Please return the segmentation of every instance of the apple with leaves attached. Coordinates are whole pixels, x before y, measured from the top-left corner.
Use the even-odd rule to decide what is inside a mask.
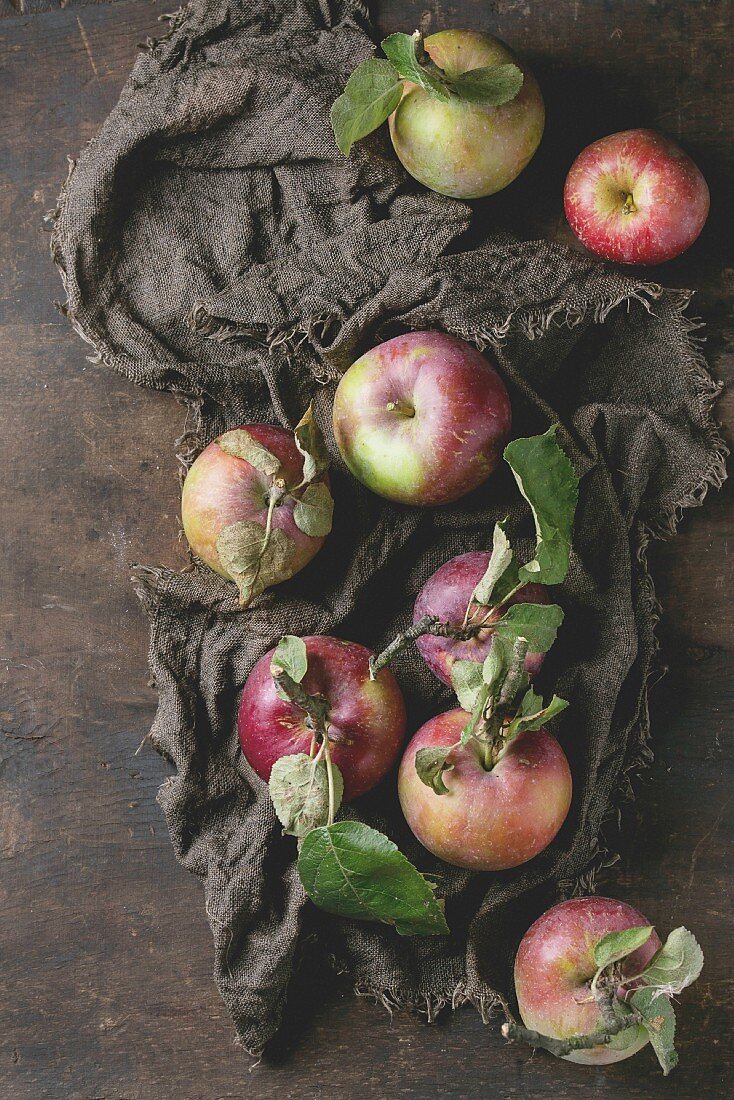
[[[709,190],[703,175],[690,157],[674,142],[662,134],[647,128],[616,133],[596,141],[582,151],[572,165],[565,184],[564,203],[566,217],[573,232],[588,249],[606,259],[629,264],[649,265],[662,263],[681,254],[697,239],[707,219],[709,208]]]
[[[401,747],[405,729],[405,708],[399,687],[387,668],[375,679],[369,672],[370,651],[363,646],[326,636],[299,637],[287,635],[255,665],[243,690],[238,718],[239,737],[244,754],[257,773],[267,781],[274,809],[285,833],[299,838],[298,872],[306,893],[319,908],[351,919],[374,920],[393,925],[400,935],[438,935],[448,933],[442,900],[435,896],[436,884],[419,873],[388,836],[357,820],[335,821],[341,803],[368,791],[387,773]]]
[[[405,818],[418,840],[435,855],[453,865],[477,871],[505,870],[527,862],[546,848],[561,828],[571,804],[572,778],[567,759],[556,739],[542,724],[567,704],[555,697],[547,708],[536,696],[533,716],[518,719],[516,725],[495,731],[494,736],[466,735],[472,724],[471,714],[458,708],[429,720],[413,737],[402,759],[398,782],[399,797]]]
[[[545,116],[542,94],[533,75],[502,42],[483,32],[451,29],[439,32],[423,40],[422,35],[392,34],[381,43],[386,59],[371,58],[361,64],[351,76],[342,95],[334,103],[330,117],[339,149],[347,155],[353,143],[378,127],[388,116],[393,147],[405,168],[417,180],[435,191],[455,198],[472,199],[493,194],[510,184],[531,160],[542,138]]]
[[[511,409],[507,391],[497,371],[475,347],[437,330],[400,335],[372,349],[350,366],[341,379],[334,398],[333,421],[336,441],[346,465],[357,479],[384,498],[403,503],[427,506],[452,502],[481,484],[493,472],[511,428]]]
[[[631,905],[605,897],[580,897],[556,905],[537,920],[522,939],[515,961],[515,986],[523,1027],[510,1020],[503,1026],[503,1034],[577,1063],[594,1065],[607,1064],[631,1057],[650,1041],[665,1075],[678,1063],[674,1045],[675,1017],[670,999],[699,977],[704,957],[693,935],[682,927],[671,932],[664,945],[646,919]]]
[[[337,766],[343,779],[343,798],[349,801],[365,793],[381,780],[396,760],[404,741],[406,725],[405,705],[400,689],[390,669],[384,669],[374,681],[370,676],[370,650],[361,645],[328,636],[309,636],[302,639],[288,637],[291,649],[298,648],[299,664],[286,664],[283,647],[269,651],[254,665],[243,690],[239,709],[238,730],[243,753],[252,767],[267,782],[277,760],[297,754],[316,755],[319,749]],[[283,689],[283,675],[290,675],[292,697],[288,697]]]
[[[331,529],[333,505],[327,472],[329,457],[310,408],[293,433],[274,426],[258,424],[245,425],[226,432],[202,450],[188,472],[182,492],[182,518],[184,530],[192,551],[214,571],[237,583],[243,608],[267,587],[287,580],[311,561]]]
[[[444,683],[451,685],[451,668],[457,660],[484,661],[492,646],[496,630],[522,632],[521,612],[509,610],[519,604],[550,605],[550,600],[545,587],[530,582],[520,583],[505,576],[502,591],[489,591],[483,581],[492,562],[493,551],[471,551],[450,559],[429,578],[416,599],[413,618],[414,626],[427,619],[436,619],[452,628],[454,635],[425,634],[417,638],[416,644],[421,655],[432,672]],[[536,675],[543,663],[544,653],[528,652],[524,667],[530,677]],[[543,612],[552,627],[560,625],[561,614],[559,608],[556,614]]]
[[[578,481],[571,462],[556,440],[557,424],[541,435],[515,439],[505,448],[504,457],[532,511],[536,530],[536,555],[524,565],[518,561],[506,533],[506,520],[495,524],[491,551],[472,551],[449,560],[430,577],[421,590],[415,604],[412,625],[397,635],[370,663],[373,674],[383,667],[403,648],[414,640],[429,668],[443,683],[452,684],[454,667],[478,668],[487,660],[497,639],[509,643],[523,637],[528,644],[524,667],[528,679],[535,676],[563,621],[562,608],[550,602],[545,585],[562,583],[569,567],[572,528],[578,499]]]

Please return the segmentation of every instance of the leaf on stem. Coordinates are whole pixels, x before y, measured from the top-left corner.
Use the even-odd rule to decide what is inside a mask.
[[[554,425],[543,435],[513,440],[505,449],[504,456],[511,468],[521,492],[531,507],[535,522],[537,542],[534,559],[518,571],[520,580],[556,584],[564,580],[568,570],[573,522],[578,499],[578,479],[570,461],[556,441],[555,437],[558,425]]]
[[[298,861],[299,874],[306,893],[316,905],[328,912],[347,918],[378,921],[393,925],[400,935],[439,935],[448,933],[442,902],[435,898],[435,886],[416,870],[388,837],[364,824],[354,821],[344,821],[312,830],[303,841]]]
[[[291,565],[295,550],[295,545],[290,537],[280,529],[274,528],[267,534],[265,527],[254,521],[241,521],[223,528],[217,539],[217,550],[220,562],[238,586],[240,593],[240,605],[245,607],[269,586],[289,578],[292,574]]]
[[[478,662],[467,660],[455,660],[451,667],[451,682],[461,707],[470,713],[473,709],[479,693],[483,686],[483,666]]]
[[[485,573],[473,593],[471,600],[485,606],[489,606],[496,585],[512,560],[513,552],[505,532],[505,522],[495,524],[491,556]]]
[[[270,667],[271,675],[275,677],[279,670],[285,671],[296,683],[301,683],[308,669],[308,661],[306,645],[302,638],[292,635],[284,635],[280,640],[273,653]]]
[[[483,719],[484,713],[490,698],[490,688],[484,683],[479,690],[475,704],[471,711],[470,716],[461,733],[459,741],[460,746],[465,746],[474,735]]]
[[[323,482],[308,484],[302,494],[296,501],[293,513],[294,522],[302,532],[309,536],[316,537],[323,537],[331,531],[334,506],[334,501],[328,486]]]
[[[280,468],[280,463],[277,457],[252,436],[246,429],[238,428],[224,433],[217,440],[219,447],[227,454],[242,459],[261,472],[267,475],[273,476],[277,474]]]
[[[507,730],[508,739],[518,735],[523,732],[539,729],[554,717],[568,707],[568,701],[554,695],[547,706],[542,707],[542,698],[538,696],[530,689],[523,698],[520,714],[511,721]],[[539,705],[542,709],[537,709]]]
[[[502,617],[492,626],[496,635],[511,640],[519,636],[527,639],[529,651],[535,653],[546,653],[556,640],[557,632],[565,617],[560,606],[553,604],[518,603],[510,606]]]
[[[651,1044],[665,1076],[678,1064],[678,1056],[674,1045],[675,1033],[675,1014],[671,1003],[667,996],[661,994],[650,987],[643,987],[634,991],[629,1002],[634,1010],[640,1014]]]
[[[275,810],[286,834],[303,837],[314,829],[327,824],[329,813],[329,790],[327,765],[323,758],[317,760],[304,753],[282,756],[273,765],[269,782],[269,789]],[[332,775],[335,792],[335,813],[341,804],[343,793],[343,777],[338,767],[332,763]]]
[[[398,106],[403,92],[403,84],[394,66],[387,60],[372,58],[361,63],[350,76],[343,93],[336,99],[331,108],[331,123],[338,148],[347,157],[353,144],[379,127]]]
[[[428,747],[417,750],[415,758],[415,766],[418,776],[423,783],[433,789],[435,793],[441,795],[449,792],[443,780],[443,771],[452,769],[453,765],[447,764],[447,757],[452,750],[453,746],[445,747]]]
[[[599,970],[603,969],[613,963],[622,960],[645,944],[648,940],[653,930],[652,926],[638,926],[607,934],[597,942],[594,948],[594,961]]]
[[[645,970],[642,976],[647,983],[658,991],[666,994],[677,995],[685,988],[696,980],[701,972],[704,960],[703,953],[693,934],[682,926],[673,930]]]
[[[314,417],[313,406],[309,406],[294,430],[295,443],[304,460],[303,465],[303,482],[308,485],[322,476],[328,468],[331,460],[325,445],[323,434]]]
[[[417,47],[422,38],[418,31],[411,35],[400,33],[392,34],[382,41],[381,46],[386,56],[400,75],[418,86],[435,98],[443,102],[448,102],[450,96],[443,73],[433,65],[433,72],[419,62]]]
[[[512,100],[520,93],[524,80],[523,73],[514,63],[505,63],[469,70],[449,80],[451,91],[461,99],[486,106],[499,106]]]

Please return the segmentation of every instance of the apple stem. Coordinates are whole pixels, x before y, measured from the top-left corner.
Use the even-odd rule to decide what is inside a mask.
[[[511,663],[501,688],[498,704],[501,709],[511,707],[520,689],[524,675],[524,666],[528,648],[528,640],[522,637],[517,637],[514,642]]]
[[[622,192],[624,198],[624,202],[622,210],[623,214],[627,215],[636,212],[637,208],[634,202],[634,198],[632,192]]]
[[[325,761],[327,773],[328,789],[328,815],[327,826],[332,825],[334,821],[336,808],[335,803],[335,788],[333,772],[333,765],[328,737],[324,737],[322,744],[322,748],[324,752]]]
[[[388,402],[386,406],[387,411],[395,412],[407,418],[411,418],[415,416],[415,407],[404,401],[398,400]]]
[[[250,579],[249,575],[246,581],[243,579],[240,585],[240,607],[246,607],[249,603],[260,573],[262,560],[268,547],[272,532],[272,523],[274,510],[286,493],[286,484],[281,478],[275,478],[270,487],[268,495],[268,507],[262,545],[254,574]]]
[[[395,655],[416,639],[425,635],[430,635],[464,641],[476,636],[481,628],[477,626],[468,626],[456,627],[449,623],[443,622],[435,616],[427,615],[398,634],[380,654],[371,657],[369,662],[370,672],[370,677],[373,681],[381,669],[386,666]]]
[[[328,701],[321,695],[311,695],[306,692],[302,685],[294,680],[285,670],[278,668],[273,674],[273,678],[292,702],[307,714],[311,721],[312,739],[320,739],[322,743],[328,740],[327,730],[328,720]]]
[[[593,1033],[574,1036],[564,1039],[557,1039],[519,1025],[513,1020],[506,1021],[501,1028],[503,1037],[512,1040],[520,1040],[535,1048],[544,1049],[557,1057],[564,1057],[574,1051],[606,1045],[614,1036],[625,1030],[641,1024],[643,1020],[639,1013],[632,1012],[622,1016],[616,1016],[601,1029]]]

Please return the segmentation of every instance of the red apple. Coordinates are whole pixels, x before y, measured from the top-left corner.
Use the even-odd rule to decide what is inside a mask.
[[[435,505],[453,501],[480,485],[494,470],[509,434],[511,418],[509,396],[497,371],[473,346],[437,330],[400,335],[367,352],[345,372],[336,391],[333,414],[335,436],[341,455],[354,476],[379,495],[406,504]]]
[[[543,99],[534,76],[502,42],[483,32],[460,30],[445,30],[427,37],[422,45],[431,59],[451,77],[484,67],[513,63],[520,67],[524,77],[521,89],[514,99],[497,107],[467,101],[453,94],[444,103],[409,81],[405,81],[403,97],[390,119],[390,132],[394,148],[403,165],[414,178],[433,190],[451,197],[469,199],[490,195],[507,186],[528,164],[541,141],[545,118]]]
[[[182,496],[182,518],[185,535],[193,552],[216,572],[225,577],[235,579],[220,559],[217,541],[224,528],[245,521],[250,521],[265,529],[268,509],[268,499],[272,478],[242,458],[226,453],[216,439],[204,449],[192,465],[185,479]],[[324,538],[307,535],[295,524],[293,512],[297,501],[286,493],[273,511],[272,526],[274,531],[281,532],[289,539],[292,547],[289,560],[272,584],[288,579],[309,563],[324,543]],[[254,440],[268,450],[280,463],[279,477],[283,479],[286,489],[298,487],[303,475],[303,456],[297,449],[293,434],[279,427],[257,424],[241,426]]]
[[[662,263],[684,252],[699,236],[709,213],[709,191],[703,175],[688,155],[673,141],[653,130],[637,129],[617,133],[601,139],[586,147],[574,161],[565,183],[564,198],[565,214],[571,229],[588,249],[606,259],[623,263],[647,265]]]
[[[581,1034],[592,1034],[603,1026],[600,1011],[589,991],[590,983],[595,974],[594,947],[606,934],[651,924],[645,917],[630,905],[604,897],[581,897],[556,905],[540,917],[526,933],[517,952],[514,974],[519,1009],[525,1026],[553,1038],[564,1039]],[[642,1048],[648,1040],[646,1030],[641,1026],[628,1029],[613,1037],[607,1045],[572,1052],[566,1056],[569,1060],[584,1064],[606,1064],[626,1059]],[[662,945],[654,931],[645,944],[621,962],[622,975],[634,976],[640,973]],[[624,985],[616,995],[624,999]]]
[[[490,771],[484,767],[474,742],[451,752],[446,760],[450,768],[443,773],[443,781],[449,793],[439,794],[420,780],[414,765],[418,750],[455,744],[470,715],[456,708],[434,718],[421,727],[409,743],[401,763],[398,782],[399,797],[405,818],[416,837],[428,850],[448,863],[475,871],[502,870],[515,867],[533,858],[554,839],[566,817],[571,804],[572,782],[568,761],[555,738],[544,729],[522,733],[508,743]]]
[[[389,669],[384,668],[374,680],[370,680],[369,659],[372,652],[361,645],[327,636],[308,636],[304,639],[309,669],[301,684],[309,695],[323,695],[329,704],[328,731],[332,759],[342,772],[345,787],[344,801],[351,800],[367,792],[383,778],[395,761],[404,740],[406,724],[405,706],[399,686]],[[271,672],[272,649],[256,663],[247,680],[241,698],[238,716],[239,739],[246,759],[261,778],[268,782],[273,764],[282,756],[309,752],[312,736],[305,711],[277,694]]]
[[[491,557],[491,551],[472,551],[453,558],[440,567],[427,581],[418,595],[414,610],[414,623],[427,616],[434,616],[458,629],[463,625],[468,604],[477,585],[484,575]],[[451,667],[456,660],[484,661],[493,644],[493,635],[485,628],[474,637],[466,641],[427,635],[418,638],[416,644],[428,667],[444,683],[451,685]],[[544,586],[528,583],[505,603],[488,613],[486,620],[489,624],[499,619],[509,605],[519,602],[545,604],[550,602]],[[530,677],[537,674],[544,660],[544,654],[528,653],[524,667]]]

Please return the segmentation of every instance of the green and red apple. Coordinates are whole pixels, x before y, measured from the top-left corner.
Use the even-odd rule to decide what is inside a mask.
[[[456,94],[443,101],[409,81],[405,81],[402,100],[389,119],[391,139],[398,158],[413,177],[434,191],[454,198],[471,199],[492,195],[508,186],[525,168],[538,148],[544,129],[545,116],[543,99],[535,77],[504,43],[483,32],[462,30],[445,30],[429,36],[423,43],[426,54],[451,79],[472,71],[505,64],[517,64],[522,74],[522,85],[517,95],[508,102],[494,106],[469,101]]]
[[[556,905],[541,916],[526,933],[517,952],[514,971],[516,992],[521,1016],[526,1027],[552,1038],[561,1039],[594,1033],[604,1028],[600,1010],[589,988],[598,969],[593,950],[607,934],[650,925],[641,913],[628,904],[605,897],[580,897]],[[643,1026],[637,1025],[620,1032],[603,1045],[571,1052],[565,1056],[568,1060],[589,1065],[609,1064],[631,1057],[648,1042],[648,1033]],[[624,1002],[628,990],[624,983],[624,975],[631,977],[641,973],[661,946],[661,942],[654,930],[646,942],[620,962],[622,977],[616,996]]]
[[[403,813],[414,835],[429,851],[450,864],[476,871],[504,870],[523,864],[544,850],[556,836],[570,809],[573,781],[566,756],[554,736],[544,728],[519,733],[500,752],[489,766],[474,740],[459,748],[458,743],[470,715],[457,707],[424,723],[408,744],[399,769],[398,792]],[[415,761],[420,751],[450,748],[442,778],[445,792],[439,793],[419,776]]]
[[[437,330],[400,335],[372,349],[350,366],[339,383],[334,399],[333,422],[336,442],[348,468],[356,478],[379,495],[401,503],[427,506],[449,503],[477,487],[489,477],[500,458],[511,427],[510,397],[497,371],[477,349],[463,341]]]

